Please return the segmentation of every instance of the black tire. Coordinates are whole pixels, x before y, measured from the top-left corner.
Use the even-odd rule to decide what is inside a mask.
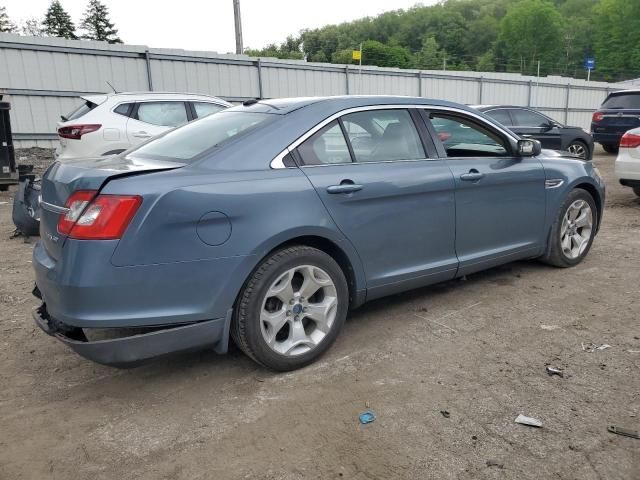
[[[605,152],[612,154],[617,154],[619,149],[619,148],[618,144],[601,144]]]
[[[332,345],[344,323],[348,310],[349,297],[347,281],[341,268],[333,258],[320,250],[306,246],[293,246],[276,251],[263,261],[249,277],[237,300],[231,327],[231,336],[238,347],[247,355],[259,364],[277,371],[289,371],[303,367],[315,361]],[[325,271],[335,285],[338,302],[336,314],[330,329],[323,339],[310,351],[294,356],[286,356],[271,349],[264,338],[261,329],[260,315],[265,295],[272,284],[287,271],[300,265],[312,265]]]
[[[567,149],[570,153],[574,153],[571,151],[572,147],[576,147],[580,148],[584,151],[584,155],[579,155],[579,157],[588,160],[591,158],[589,148],[586,143],[581,140],[574,140],[567,147]]]
[[[546,254],[539,259],[547,264],[562,268],[573,267],[582,261],[588,253],[595,237],[596,229],[598,223],[596,203],[590,193],[580,188],[576,188],[569,193],[562,204],[553,223],[551,230]],[[589,240],[585,249],[577,258],[570,258],[564,253],[562,248],[560,230],[562,226],[563,219],[568,209],[576,200],[583,200],[587,202],[591,210],[592,218],[592,227]]]
[[[632,187],[632,189],[635,194],[640,197],[640,186],[636,187]]]
[[[9,187],[9,185],[5,185],[7,184],[3,185],[0,185],[0,191],[8,191]]]

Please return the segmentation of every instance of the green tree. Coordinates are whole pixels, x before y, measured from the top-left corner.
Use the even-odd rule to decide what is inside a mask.
[[[476,66],[476,71],[487,72],[491,72],[495,70],[495,60],[494,56],[493,51],[489,50],[479,57]]]
[[[594,7],[594,14],[593,18],[594,26],[593,44],[596,61],[596,71],[606,79],[611,80],[619,80],[625,78],[631,78],[640,76],[640,2],[629,0],[603,0]]]
[[[498,39],[504,49],[508,53],[508,57],[512,64],[519,61],[521,66],[520,70],[524,73],[534,73],[537,61],[541,61],[542,71],[547,72],[553,69],[561,57],[562,51],[562,17],[554,5],[544,0],[523,0],[509,8],[500,25],[500,31]]]
[[[90,0],[82,20],[80,26],[86,33],[81,37],[92,40],[105,41],[112,44],[117,43],[122,43],[122,41],[117,35],[118,30],[114,28],[114,24],[110,21],[109,16],[108,8],[98,0]]]
[[[77,39],[75,31],[75,26],[69,14],[63,8],[59,0],[53,0],[50,5],[45,15],[45,17],[42,23],[44,33],[50,36],[72,39]]]
[[[439,69],[442,67],[443,55],[434,36],[430,36],[423,38],[422,47],[419,52],[417,52],[415,60],[415,66],[420,69]]]
[[[15,33],[17,29],[16,25],[11,21],[6,12],[6,8],[2,5],[0,8],[0,32]]]
[[[42,36],[44,33],[41,23],[42,23],[39,19],[35,18],[30,18],[23,21],[20,26],[20,34],[27,36]]]

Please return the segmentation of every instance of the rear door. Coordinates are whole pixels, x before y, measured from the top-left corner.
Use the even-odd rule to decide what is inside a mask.
[[[127,135],[128,139],[132,145],[137,145],[147,140],[152,137],[160,134],[171,128],[187,123],[189,119],[185,102],[179,101],[150,101],[136,103],[134,110],[127,122]]]
[[[388,108],[378,108],[350,113],[330,122],[298,146],[295,155],[338,227],[357,249],[363,263],[367,280],[368,299],[408,288],[455,277],[457,261],[454,249],[455,237],[455,206],[453,177],[444,160],[436,158],[433,143],[425,144],[420,137],[412,114],[408,109]]]
[[[529,137],[540,141],[544,148],[559,150],[562,146],[561,129],[550,119],[543,115],[528,109],[518,108],[508,110],[513,120],[513,126],[509,128],[517,134],[525,138]]]
[[[441,111],[434,109],[424,115],[437,146],[453,174],[456,187],[456,230],[455,249],[460,263],[458,275],[462,275],[520,258],[524,258],[538,252],[545,240],[544,230],[545,218],[545,175],[541,162],[536,158],[514,156],[513,146],[505,134],[479,118],[461,112]]]

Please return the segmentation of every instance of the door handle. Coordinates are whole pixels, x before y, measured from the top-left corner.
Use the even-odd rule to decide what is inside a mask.
[[[363,185],[357,184],[350,180],[344,180],[338,185],[332,185],[327,187],[327,193],[334,194],[351,193],[359,191],[363,189]]]
[[[485,176],[484,174],[479,172],[475,169],[471,169],[468,173],[465,173],[460,175],[460,179],[464,181],[473,181],[473,182],[477,181],[481,179]]]
[[[144,131],[137,131],[139,132],[135,132],[132,134],[134,137],[141,138],[150,138],[151,136],[152,135]]]

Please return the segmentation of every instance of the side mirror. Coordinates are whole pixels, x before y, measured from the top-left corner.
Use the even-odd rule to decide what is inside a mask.
[[[531,157],[539,155],[541,153],[542,149],[541,143],[537,140],[529,139],[519,139],[517,145],[518,155],[521,157]]]

